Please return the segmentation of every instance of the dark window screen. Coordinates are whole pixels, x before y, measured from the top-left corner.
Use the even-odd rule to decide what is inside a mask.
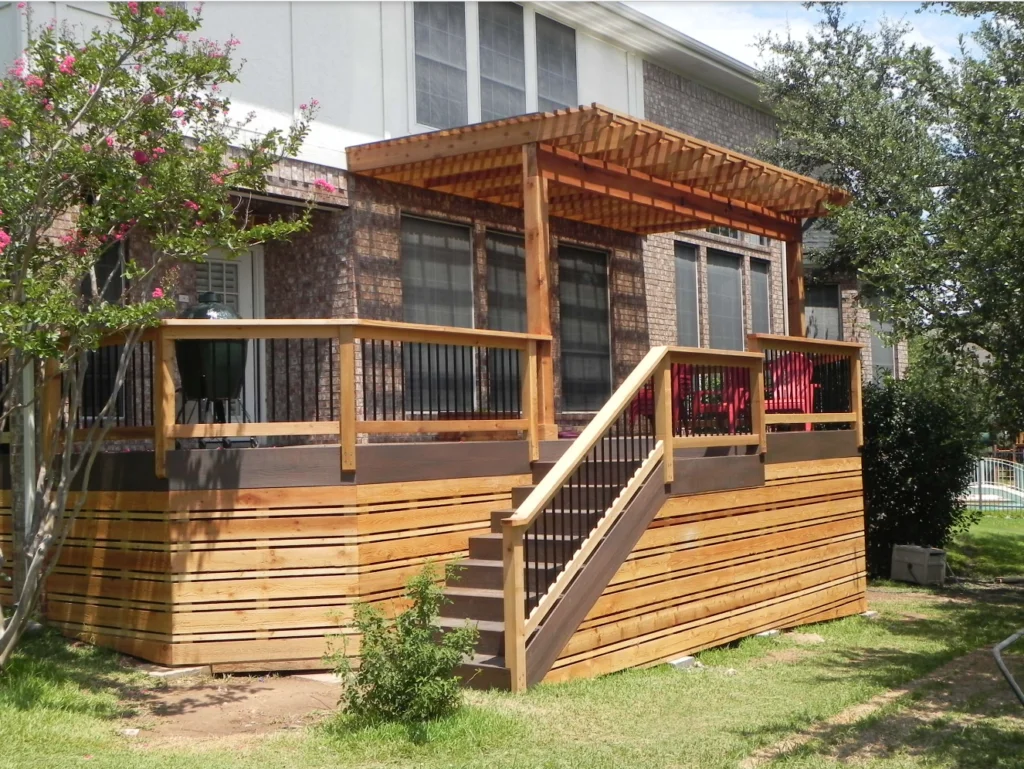
[[[699,345],[699,315],[697,269],[698,263],[696,247],[676,242],[675,248],[676,301],[677,321],[677,341],[679,345],[695,347]]]
[[[739,350],[744,350],[743,314],[742,309],[742,259],[735,255],[718,252],[709,252],[707,265],[710,324],[710,344],[711,348]]]
[[[839,287],[833,284],[808,286],[805,291],[805,335],[810,338],[834,341],[842,341],[841,307]]]
[[[525,67],[523,9],[518,4],[503,2],[484,2],[479,5],[480,62],[481,90],[481,119],[485,121],[526,113],[526,82]]]
[[[415,2],[414,7],[415,69],[416,95],[416,118],[419,123],[436,128],[446,128],[468,124],[468,106],[465,12],[464,2]]]
[[[750,270],[752,329],[753,333],[771,333],[770,312],[770,263],[766,261],[757,259],[751,259]]]
[[[577,90],[576,51],[575,30],[537,13],[536,23],[539,109],[544,112],[578,105]]]
[[[563,410],[568,411],[597,411],[604,405],[611,393],[611,366],[609,332],[607,254],[563,246],[559,248],[559,285],[561,344],[562,388]]]

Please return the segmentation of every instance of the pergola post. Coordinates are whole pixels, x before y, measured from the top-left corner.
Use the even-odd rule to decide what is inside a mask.
[[[805,321],[805,292],[803,266],[803,257],[802,238],[799,234],[796,238],[785,242],[786,256],[786,271],[787,279],[789,336],[805,337],[806,326]]]
[[[523,145],[523,178],[527,330],[530,333],[551,337],[551,299],[549,274],[550,258],[547,181],[542,177],[538,163],[536,143]],[[537,415],[539,438],[545,440],[557,439],[557,427],[555,422],[552,345],[550,341],[537,343]]]

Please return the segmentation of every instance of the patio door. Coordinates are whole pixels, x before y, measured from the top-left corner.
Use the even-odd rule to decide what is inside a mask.
[[[243,318],[261,318],[265,316],[263,274],[263,252],[261,246],[257,246],[231,259],[222,251],[213,251],[206,258],[205,262],[196,264],[196,297],[206,292],[218,294],[221,301],[230,307]],[[246,361],[246,369],[242,400],[246,419],[253,422],[264,421],[266,413],[265,390],[265,343],[261,340],[253,340],[249,345]],[[242,421],[242,414],[236,420],[233,416],[231,421]]]

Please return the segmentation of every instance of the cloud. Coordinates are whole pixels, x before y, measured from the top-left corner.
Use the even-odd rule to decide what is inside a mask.
[[[744,63],[757,67],[760,58],[756,44],[757,39],[769,32],[778,35],[791,34],[796,38],[803,38],[811,31],[819,17],[818,12],[804,9],[798,2],[685,2],[636,1],[627,3],[631,7]],[[914,13],[920,4],[911,2],[851,3],[846,6],[850,18],[863,21],[871,28],[885,15],[892,20],[904,20],[913,27],[908,39],[912,42],[932,46],[939,59],[943,61],[955,55],[958,49],[957,34],[969,32],[974,26],[971,20],[934,13]]]

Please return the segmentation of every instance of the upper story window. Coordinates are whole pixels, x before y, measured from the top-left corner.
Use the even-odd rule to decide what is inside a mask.
[[[504,2],[485,2],[479,4],[481,107],[481,120],[486,121],[526,113],[526,74],[523,8],[517,4]]]
[[[713,226],[707,228],[707,232],[734,239],[741,240],[743,236],[741,232],[737,229],[721,226]]]
[[[810,338],[834,341],[841,341],[843,337],[841,303],[839,285],[820,285],[807,286],[805,294],[805,320],[806,324],[805,335]]]
[[[538,14],[536,18],[538,83],[539,111],[549,111],[578,105],[575,30]]]
[[[759,259],[750,259],[751,325],[753,333],[771,333],[770,312],[770,262]]]
[[[469,123],[468,109],[465,4],[458,2],[415,2],[414,7],[414,23],[416,120],[421,124],[437,128],[447,128]]]

